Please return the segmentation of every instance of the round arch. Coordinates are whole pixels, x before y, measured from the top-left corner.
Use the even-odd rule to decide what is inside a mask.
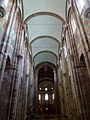
[[[52,82],[52,79],[47,77],[43,78],[41,78],[39,82],[39,83],[43,81],[46,81],[47,78],[47,80]]]
[[[50,51],[46,50],[48,51],[41,51],[36,54],[33,58],[33,59],[38,55],[41,53],[43,53],[47,52],[53,54],[57,59],[57,56],[54,52]]]
[[[35,55],[33,59],[34,65],[35,68],[38,64],[45,62],[49,62],[55,65],[56,67],[57,65],[58,58],[56,54],[51,51],[42,51],[40,52],[39,52]],[[44,56],[44,60],[43,58]],[[49,56],[49,57],[48,58],[48,56]]]
[[[50,38],[56,41],[60,44],[60,41],[56,38],[52,36],[49,36],[45,35],[43,36],[39,36],[35,38],[32,40],[31,41],[30,45],[35,41],[38,39],[45,38]]]
[[[35,39],[33,39],[33,41],[30,43],[30,46],[32,49],[33,58],[38,52],[41,52],[41,51],[51,51],[58,56],[58,51],[60,47],[60,42],[55,38],[50,36],[48,37],[48,36],[45,37],[45,36],[40,36],[35,38]],[[44,44],[42,45],[43,47],[38,49],[38,47],[40,47],[40,44],[42,44],[43,41],[45,43],[46,47],[44,46]],[[51,46],[51,48],[49,47],[49,44],[52,44],[50,45]],[[37,48],[34,50],[35,47]],[[55,49],[52,48],[55,47]],[[35,46],[36,45],[36,46]],[[47,47],[48,47],[48,48]]]
[[[24,21],[26,24],[28,20],[29,21],[31,18],[42,15],[46,15],[55,17],[61,21],[65,23],[65,22],[64,18],[63,18],[57,14],[56,13],[48,12],[36,12],[38,13],[34,13],[27,17]]]
[[[54,70],[56,71],[57,67],[53,64],[49,62],[43,62],[39,64],[35,67],[34,71],[35,69],[35,72],[39,71],[40,69],[46,65],[50,67]]]
[[[73,8],[71,7],[70,7],[67,14],[67,19],[69,22],[70,15],[73,14],[74,14]]]

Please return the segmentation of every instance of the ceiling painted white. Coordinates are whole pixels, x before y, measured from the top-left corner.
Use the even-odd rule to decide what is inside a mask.
[[[41,12],[50,12],[55,13],[63,17],[64,19],[65,17],[65,12],[66,0],[23,0],[24,8],[24,17],[25,19],[30,15],[34,13]]]
[[[57,65],[57,59],[56,55],[55,55],[52,53],[47,51],[43,51],[45,52],[42,52],[38,54],[34,57],[34,67],[35,67],[39,64],[43,62],[47,62],[51,63],[55,65]]]
[[[61,21],[58,19],[52,16],[45,15],[41,15],[41,16],[34,17],[27,22],[29,33],[29,40],[30,42],[37,37],[40,36],[46,35],[55,37],[56,39],[61,40],[61,33],[62,25],[62,21]]]
[[[59,51],[59,43],[56,41],[50,38],[45,38],[47,37],[39,39],[38,39],[33,42],[32,42],[31,46],[32,50],[32,57],[34,57],[38,52],[45,51],[50,51],[57,55],[58,57],[58,51],[59,53],[58,49]]]
[[[62,30],[63,18],[65,21],[65,16],[66,0],[23,0],[24,12],[24,20],[28,20],[26,21],[27,25],[29,34],[29,41],[32,53],[32,58],[35,65],[36,65],[43,62],[47,61],[52,63],[56,65],[56,55],[58,60],[59,58],[59,50],[61,39],[61,34]],[[40,37],[42,36],[51,36],[49,37]],[[51,52],[46,52],[46,51],[50,51]],[[59,42],[57,42],[58,39]],[[53,39],[54,37],[55,39]],[[55,40],[56,38],[57,40]],[[35,59],[34,57],[35,55]],[[27,19],[28,18],[30,19]],[[55,54],[52,54],[53,53]]]

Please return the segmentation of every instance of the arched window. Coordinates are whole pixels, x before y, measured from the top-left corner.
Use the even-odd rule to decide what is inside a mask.
[[[41,94],[39,94],[39,100],[41,100]]]
[[[48,94],[45,94],[45,100],[48,100]]]
[[[54,92],[52,95],[52,99],[54,100]]]
[[[45,88],[45,92],[46,91],[49,89]]]
[[[74,16],[71,21],[72,28],[73,30],[73,34],[75,32],[76,28],[76,22],[74,18]]]

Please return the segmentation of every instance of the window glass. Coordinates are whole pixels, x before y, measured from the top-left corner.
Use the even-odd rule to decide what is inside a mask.
[[[74,18],[71,18],[71,23],[73,31],[73,34],[75,32],[76,28],[76,23]]]
[[[54,99],[54,92],[52,95],[52,99]]]
[[[49,89],[45,88],[45,92],[46,91]]]
[[[38,89],[41,90],[41,88]]]
[[[39,94],[39,100],[41,100],[41,94]]]
[[[67,56],[67,52],[66,43],[64,41],[64,47],[63,45],[64,51],[65,58]]]
[[[45,100],[48,100],[48,94],[45,94]]]

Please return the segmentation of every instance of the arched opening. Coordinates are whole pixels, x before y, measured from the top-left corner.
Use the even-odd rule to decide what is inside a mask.
[[[47,113],[52,114],[56,114],[60,113],[60,97],[58,93],[59,92],[58,83],[57,69],[55,65],[49,62],[44,62],[36,66],[34,73],[35,72],[34,90],[34,94],[33,109],[32,107],[33,113],[38,113],[42,114],[40,113],[49,114]]]
[[[88,73],[86,64],[85,59],[83,54],[81,54],[80,61],[80,69],[81,79],[81,83],[80,81],[81,85],[81,89],[82,91],[81,90],[82,94],[81,92],[83,100],[84,112],[85,110],[87,120],[89,120],[90,108],[90,92],[89,94],[90,90],[90,81]]]
[[[46,65],[43,66],[43,68],[42,66],[38,72],[38,84],[37,82],[38,89],[37,94],[38,92],[38,99],[37,112],[40,113],[55,113],[55,96],[54,98],[55,94],[55,89],[54,78],[54,74],[53,70],[50,66]]]

